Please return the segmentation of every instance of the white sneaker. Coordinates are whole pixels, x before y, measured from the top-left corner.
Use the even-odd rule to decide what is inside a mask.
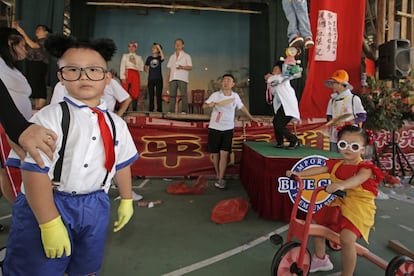
[[[217,180],[214,184],[216,188],[222,189],[226,189],[226,181],[222,179],[221,180]]]
[[[326,254],[323,260],[319,258],[315,255],[312,256],[310,271],[309,272],[311,273],[319,271],[329,271],[333,269],[333,265],[329,258],[330,257]]]
[[[134,193],[136,192],[132,191],[132,197],[133,201],[138,201],[144,198],[142,197],[144,196]]]

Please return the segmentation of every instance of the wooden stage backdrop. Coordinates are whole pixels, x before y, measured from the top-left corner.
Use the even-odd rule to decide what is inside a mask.
[[[138,149],[140,157],[132,167],[132,175],[142,177],[195,177],[199,175],[215,176],[214,169],[207,148],[208,115],[145,113],[147,114],[130,113],[125,118]],[[261,141],[274,143],[273,128],[270,118],[263,117],[264,123],[251,122],[237,117],[230,163],[225,175],[238,177],[243,141]],[[316,148],[329,150],[329,139],[324,118],[307,120],[296,126],[296,131],[301,143]],[[414,122],[407,122],[403,128],[396,133],[396,140],[410,163],[414,165]],[[392,170],[392,151],[388,149],[382,152],[382,148],[391,141],[391,134],[385,130],[376,134],[376,144],[380,155],[379,160],[385,170]]]

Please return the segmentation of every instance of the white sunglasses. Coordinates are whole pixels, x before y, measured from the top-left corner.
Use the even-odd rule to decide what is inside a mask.
[[[357,152],[364,148],[364,146],[362,146],[359,144],[355,142],[351,143],[349,143],[343,140],[341,140],[337,142],[338,149],[342,150],[346,150],[348,148],[353,152]]]

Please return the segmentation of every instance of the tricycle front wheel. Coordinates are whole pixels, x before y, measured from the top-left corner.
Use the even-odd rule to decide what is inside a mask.
[[[311,256],[307,248],[306,250],[303,263],[302,265],[298,264],[299,254],[300,254],[301,244],[297,242],[288,242],[281,247],[276,253],[274,257],[272,262],[271,273],[272,276],[279,276],[298,275],[302,276],[304,275],[308,275],[310,268],[311,260]]]

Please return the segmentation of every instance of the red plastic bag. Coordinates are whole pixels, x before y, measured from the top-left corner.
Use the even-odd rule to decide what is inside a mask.
[[[239,198],[234,198],[220,201],[213,207],[212,213],[211,220],[216,223],[220,224],[234,222],[243,220],[249,208],[250,203],[241,197],[237,197]]]
[[[171,194],[191,194],[191,189],[186,183],[181,181],[182,182],[177,182],[170,184],[167,188],[167,192]]]
[[[196,182],[192,187],[188,186],[185,182],[181,181],[182,182],[176,182],[172,184],[167,187],[167,193],[172,194],[203,194],[205,189],[208,187],[208,183],[204,177],[205,176],[199,176]]]

